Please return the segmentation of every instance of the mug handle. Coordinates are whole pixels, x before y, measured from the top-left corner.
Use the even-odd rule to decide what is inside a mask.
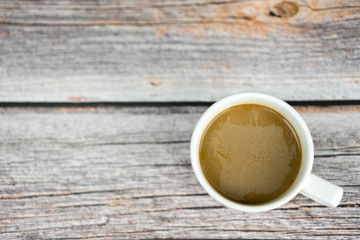
[[[300,191],[301,194],[309,198],[313,199],[313,200],[329,207],[335,208],[340,202],[342,198],[343,194],[343,189],[340,187],[317,176],[313,174],[310,174],[304,188]]]

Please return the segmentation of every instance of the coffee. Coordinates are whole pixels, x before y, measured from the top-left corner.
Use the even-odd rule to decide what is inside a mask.
[[[246,204],[259,204],[268,202],[277,198],[287,191],[296,179],[300,169],[302,156],[301,146],[296,132],[288,121],[279,113],[267,107],[254,104],[242,104],[226,109],[216,116],[208,125],[202,136],[199,155],[201,168],[207,180],[216,191],[225,197],[236,202]]]

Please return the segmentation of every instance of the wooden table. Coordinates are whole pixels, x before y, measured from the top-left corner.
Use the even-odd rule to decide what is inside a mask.
[[[267,0],[135,0],[66,0],[50,1],[0,0],[0,239],[146,239],[159,238],[194,239],[212,238],[293,239],[360,239],[360,227],[360,2],[355,0],[293,0],[286,2]],[[295,107],[309,126],[315,145],[314,173],[344,188],[344,197],[338,208],[330,209],[300,195],[282,207],[268,212],[254,214],[239,212],[225,208],[210,197],[200,186],[192,171],[189,156],[189,141],[195,124],[200,116],[212,102],[228,95],[243,91],[260,91],[282,98]]]

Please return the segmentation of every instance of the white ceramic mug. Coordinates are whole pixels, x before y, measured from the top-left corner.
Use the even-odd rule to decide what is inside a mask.
[[[204,189],[216,200],[227,207],[238,210],[249,212],[258,212],[270,210],[278,207],[286,203],[295,197],[299,193],[300,193],[316,201],[329,207],[336,207],[341,200],[343,193],[343,189],[311,173],[314,157],[314,153],[312,137],[306,124],[299,114],[287,103],[279,99],[266,94],[251,92],[246,92],[233,95],[225,98],[217,102],[207,109],[205,113],[200,118],[194,130],[191,141],[190,148],[191,161],[193,169],[198,180]],[[266,106],[278,112],[288,120],[294,128],[298,135],[302,150],[302,161],[300,170],[296,179],[290,188],[283,194],[279,197],[269,202],[253,205],[238,203],[226,198],[217,192],[207,181],[201,169],[199,158],[199,147],[202,136],[206,128],[212,119],[218,114],[224,110],[240,104],[254,104]]]

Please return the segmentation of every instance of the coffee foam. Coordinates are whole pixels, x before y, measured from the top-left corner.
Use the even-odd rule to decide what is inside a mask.
[[[202,169],[208,181],[218,192],[226,197],[239,202],[254,204],[269,201],[279,196],[289,188],[297,176],[301,163],[301,148],[296,133],[286,119],[276,112],[263,106],[251,104],[245,104],[227,109],[213,119],[207,128],[203,136],[200,149],[200,161]]]

